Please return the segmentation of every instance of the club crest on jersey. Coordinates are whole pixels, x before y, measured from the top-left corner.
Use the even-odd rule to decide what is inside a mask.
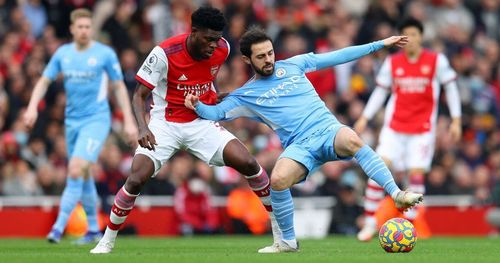
[[[426,75],[430,73],[431,69],[432,68],[428,65],[422,65],[420,69],[422,74]]]
[[[90,57],[87,62],[88,65],[91,66],[95,66],[97,63],[97,59],[94,57]]]
[[[219,66],[212,66],[210,70],[211,75],[215,77],[215,76],[217,73],[219,69]]]
[[[397,68],[395,72],[396,75],[399,76],[404,75],[404,69],[402,68]]]
[[[276,77],[280,78],[284,76],[286,74],[286,70],[283,68],[278,68],[276,71]]]

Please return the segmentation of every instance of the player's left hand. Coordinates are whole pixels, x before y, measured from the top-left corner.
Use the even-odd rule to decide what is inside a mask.
[[[385,47],[393,47],[393,46],[401,48],[405,46],[408,42],[408,37],[406,36],[391,36],[391,37],[384,39],[383,42]]]
[[[449,132],[451,135],[452,139],[455,143],[460,141],[462,134],[462,129],[460,120],[453,120],[449,128]]]
[[[136,125],[133,121],[125,121],[123,129],[127,141],[129,145],[133,147],[137,147],[138,141],[137,143],[138,137],[138,129]]]

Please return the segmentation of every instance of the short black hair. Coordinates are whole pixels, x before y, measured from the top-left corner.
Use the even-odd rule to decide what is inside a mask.
[[[253,26],[244,33],[241,38],[239,42],[240,47],[240,51],[243,55],[247,57],[251,57],[252,52],[250,47],[254,44],[261,43],[269,40],[270,41],[272,42],[272,40],[266,33],[263,29],[257,26]]]
[[[400,31],[400,33],[406,28],[411,27],[415,27],[419,30],[422,35],[424,31],[424,29],[423,24],[418,20],[414,18],[410,17],[408,17],[400,22],[397,27],[399,33]]]
[[[215,8],[208,6],[202,6],[192,13],[191,18],[191,22],[192,26],[197,28],[204,29],[210,29],[216,31],[222,31],[226,25],[226,20],[222,12]]]

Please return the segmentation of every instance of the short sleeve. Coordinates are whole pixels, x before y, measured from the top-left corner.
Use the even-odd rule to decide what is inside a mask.
[[[448,60],[444,55],[440,53],[437,58],[436,67],[436,75],[438,80],[440,84],[446,84],[456,79],[457,75],[453,68],[450,65]]]
[[[141,66],[136,75],[136,79],[142,84],[151,89],[153,89],[157,86],[161,79],[167,77],[168,67],[168,61],[164,51],[160,46],[156,46],[150,53]]]
[[[107,58],[105,66],[106,73],[107,73],[110,79],[110,80],[114,81],[123,80],[123,75],[119,61],[117,56],[115,52],[110,48],[108,53],[107,54]]]
[[[61,64],[62,50],[63,46],[57,49],[57,50],[54,54],[49,61],[49,62],[45,68],[42,75],[47,78],[51,80],[55,80],[57,76],[61,71]]]

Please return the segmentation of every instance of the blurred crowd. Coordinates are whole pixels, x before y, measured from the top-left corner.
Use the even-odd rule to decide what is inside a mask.
[[[445,54],[458,74],[458,84],[462,103],[464,135],[460,144],[453,144],[447,130],[450,120],[445,103],[441,103],[438,122],[435,159],[426,181],[427,195],[473,195],[479,203],[500,203],[499,188],[494,186],[500,182],[500,82],[499,52],[500,30],[500,1],[494,0],[210,0],[101,0],[0,0],[0,195],[59,195],[64,188],[67,164],[63,122],[64,118],[65,96],[61,80],[52,84],[44,100],[39,106],[40,116],[35,128],[31,131],[25,130],[20,117],[29,100],[34,85],[54,51],[62,44],[71,40],[69,32],[69,13],[75,8],[86,7],[94,11],[95,17],[94,30],[96,39],[112,46],[118,54],[128,89],[131,95],[136,85],[134,77],[137,69],[150,50],[165,38],[188,31],[190,27],[190,13],[203,3],[222,9],[229,23],[223,35],[231,45],[231,53],[225,66],[220,70],[216,85],[221,92],[228,92],[242,85],[252,74],[239,57],[238,41],[245,29],[254,24],[260,25],[274,38],[277,60],[307,52],[321,53],[357,44],[362,44],[397,34],[394,29],[403,16],[412,16],[424,22],[425,46]],[[344,124],[351,125],[358,119],[375,84],[375,76],[383,60],[392,50],[385,50],[353,62],[309,74],[309,78],[328,107]],[[235,189],[241,189],[241,175],[228,168],[209,167],[188,154],[181,152],[174,157],[146,187],[143,195],[174,195],[176,190],[205,192],[211,195],[228,195]],[[321,170],[293,189],[295,196],[325,195],[338,197],[344,205],[354,207],[363,192],[365,176],[353,162],[326,163]],[[123,183],[129,171],[133,147],[125,144],[121,134],[122,114],[115,109],[113,113],[113,132],[103,150],[98,163],[92,168],[101,197],[114,194]],[[261,164],[270,172],[282,149],[278,139],[269,128],[244,118],[223,124],[232,132],[255,154]],[[361,137],[375,147],[383,119],[381,111]],[[111,107],[116,109],[116,102],[111,95]],[[196,178],[196,183],[187,183]]]

